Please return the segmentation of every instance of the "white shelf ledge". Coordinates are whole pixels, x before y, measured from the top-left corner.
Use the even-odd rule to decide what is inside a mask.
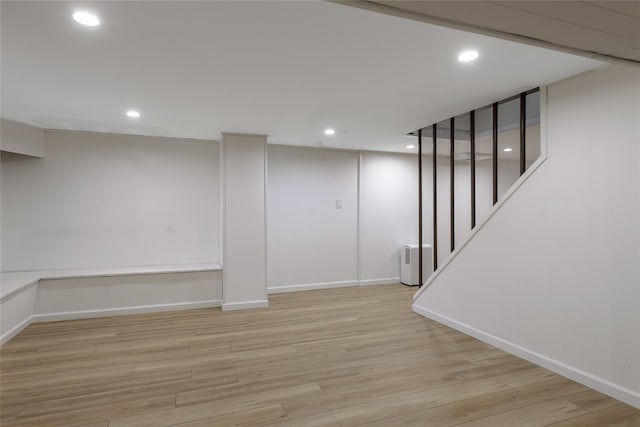
[[[213,264],[189,264],[173,265],[151,266],[140,266],[109,268],[75,269],[55,270],[21,271],[4,272],[0,273],[0,299],[4,299],[12,295],[21,290],[37,283],[41,280],[47,280],[96,277],[107,277],[135,275],[199,272],[214,271],[219,271],[223,269],[221,264],[211,263]]]

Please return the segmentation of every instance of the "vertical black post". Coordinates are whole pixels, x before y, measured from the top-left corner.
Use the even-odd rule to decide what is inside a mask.
[[[455,134],[455,119],[452,117],[450,120],[450,228],[451,252],[453,252],[455,248],[455,199],[454,176],[455,178],[454,169],[454,160],[455,152],[454,148]]]
[[[497,102],[492,105],[492,130],[493,134],[492,151],[492,169],[493,201],[493,205],[497,204],[498,196],[498,104]]]
[[[438,265],[438,261],[437,254],[438,256],[437,233],[437,126],[435,123],[433,126],[433,270],[436,270]]]
[[[476,179],[476,171],[475,140],[475,109],[470,112],[470,144],[471,178],[471,229],[475,228],[476,222],[476,187],[475,183]]]
[[[520,175],[524,174],[526,167],[526,92],[520,93]]]
[[[423,286],[423,239],[422,224],[423,220],[422,207],[422,128],[418,132],[418,176],[419,180],[418,185],[418,219],[419,217],[418,226],[418,230],[419,236],[418,240],[419,248],[418,252],[419,254],[419,287]]]

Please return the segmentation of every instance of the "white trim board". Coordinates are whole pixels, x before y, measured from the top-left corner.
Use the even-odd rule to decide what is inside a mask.
[[[257,300],[253,301],[249,301],[226,303],[222,303],[222,310],[225,311],[241,310],[246,309],[261,308],[265,308],[269,306],[268,300]]]
[[[74,278],[107,277],[138,275],[166,274],[177,273],[184,273],[218,271],[222,270],[221,264],[194,264],[190,265],[172,265],[150,266],[139,266],[115,268],[79,269],[75,270],[48,270],[42,272],[41,280],[48,280]]]
[[[274,287],[268,287],[268,293],[270,294],[314,290],[335,288],[352,287],[358,286],[358,281],[354,280],[350,281],[344,281],[330,282],[316,283],[289,285]]]
[[[214,308],[221,307],[222,303],[221,300],[209,300],[207,301],[183,302],[178,303],[160,304],[126,307],[77,311],[35,314],[31,316],[31,322],[36,323],[66,320],[72,320],[125,315],[157,312],[209,308]]]
[[[12,338],[18,334],[24,329],[31,324],[33,315],[28,317],[21,322],[9,330],[0,337],[0,346],[5,344],[7,342]]]
[[[338,288],[351,287],[366,286],[381,285],[400,284],[400,277],[393,277],[391,278],[370,279],[364,280],[359,280],[328,282],[303,284],[289,285],[273,287],[268,287],[268,293],[271,294],[295,292],[313,290]]]
[[[640,393],[620,386],[581,370],[530,350],[526,348],[451,318],[428,309],[413,304],[413,312],[450,327],[470,336],[556,373],[640,409]]]
[[[387,285],[400,284],[400,277],[392,277],[390,278],[369,279],[363,280],[359,280],[358,285],[359,286]]]

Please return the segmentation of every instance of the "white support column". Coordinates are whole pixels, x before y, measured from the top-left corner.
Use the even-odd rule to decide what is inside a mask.
[[[266,144],[267,136],[246,134],[222,133],[223,157],[224,197],[224,227],[223,250],[224,257],[223,276],[223,310],[230,310],[268,306],[266,279],[266,220],[265,198],[266,166]]]

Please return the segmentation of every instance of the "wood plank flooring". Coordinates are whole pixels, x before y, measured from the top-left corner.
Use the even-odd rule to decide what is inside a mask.
[[[395,285],[325,290],[271,295],[269,309],[226,312],[209,309],[37,324],[33,324],[1,348],[1,426],[73,426],[106,427],[171,426],[192,427],[217,426],[365,426],[384,427],[407,426],[640,426],[640,411],[411,312],[412,288]]]

